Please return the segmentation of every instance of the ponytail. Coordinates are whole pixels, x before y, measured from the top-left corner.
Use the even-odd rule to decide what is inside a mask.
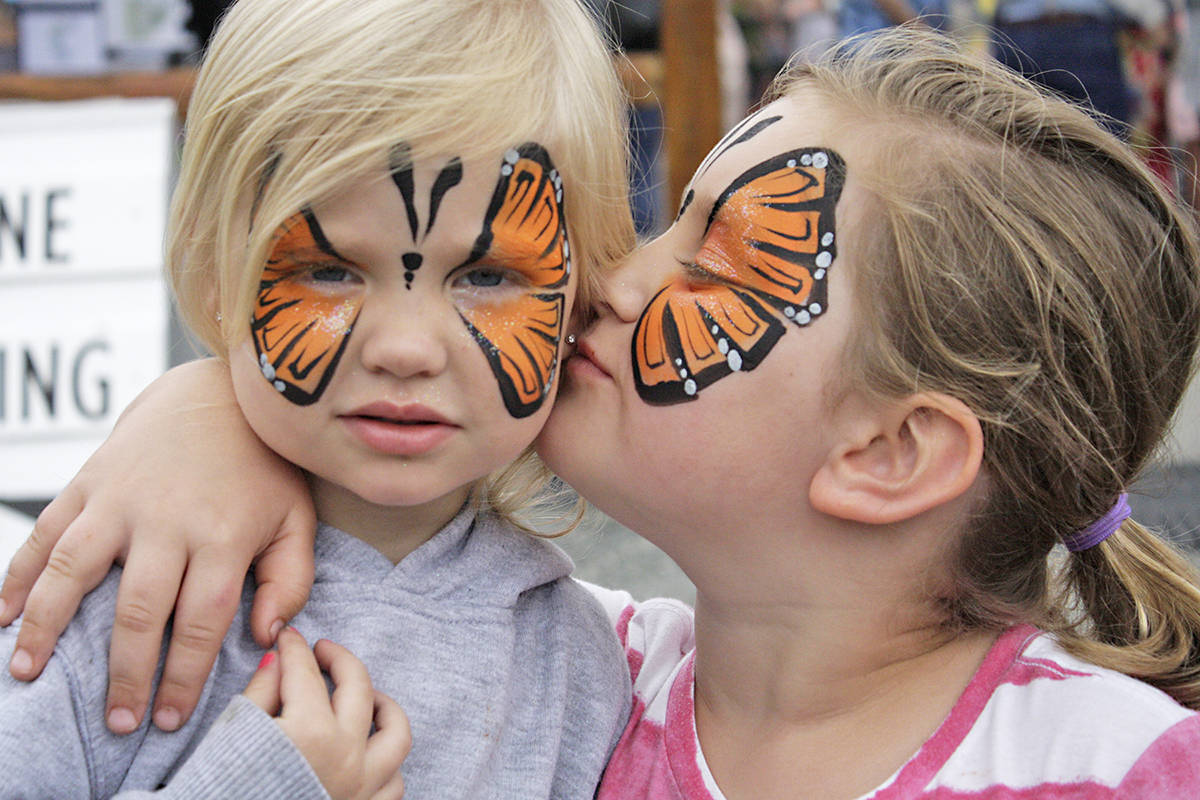
[[[1113,535],[1094,547],[1071,554],[1063,567],[1065,582],[1057,608],[1075,608],[1079,614],[1056,632],[1063,646],[1074,655],[1095,664],[1122,672],[1158,687],[1189,708],[1200,709],[1200,574],[1183,554],[1139,523],[1127,519]]]

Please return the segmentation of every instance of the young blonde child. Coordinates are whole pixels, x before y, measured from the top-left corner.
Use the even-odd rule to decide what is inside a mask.
[[[545,482],[530,447],[554,400],[559,356],[576,293],[588,297],[595,275],[633,242],[624,185],[623,96],[590,13],[573,0],[241,0],[228,11],[211,43],[190,107],[180,175],[171,210],[167,261],[178,305],[189,327],[218,359],[204,380],[231,392],[251,429],[271,451],[302,470],[319,518],[313,595],[291,623],[309,642],[325,636],[352,650],[366,672],[343,650],[321,643],[307,673],[328,713],[306,714],[296,698],[299,636],[280,633],[280,655],[260,662],[276,683],[249,692],[269,712],[283,702],[279,722],[238,696],[264,655],[246,626],[255,587],[225,585],[220,603],[198,613],[196,625],[221,627],[234,617],[193,714],[160,706],[151,731],[140,706],[105,701],[107,649],[118,585],[116,572],[87,600],[37,682],[0,681],[0,797],[105,796],[172,783],[173,792],[211,796],[321,796],[342,790],[316,768],[334,751],[330,716],[367,742],[372,705],[350,697],[346,675],[404,704],[416,742],[400,776],[385,783],[394,797],[401,775],[408,798],[591,797],[628,713],[628,671],[600,605],[569,577],[570,561],[555,546],[521,528],[514,516]],[[389,761],[367,749],[365,770],[394,773],[404,753],[393,745]],[[330,702],[316,665],[329,668],[338,687]],[[172,433],[171,440],[212,433],[191,427]],[[229,457],[229,474],[240,475],[241,460]]]
[[[1186,560],[1130,518],[1124,495],[1159,447],[1192,372],[1200,331],[1200,252],[1189,216],[1128,149],[1080,110],[1039,93],[1028,82],[934,34],[895,30],[795,69],[779,81],[777,98],[732,131],[697,170],[673,227],[612,276],[593,325],[582,335],[538,449],[551,468],[600,508],[651,539],[679,563],[698,587],[695,612],[672,600],[643,602],[596,588],[625,647],[634,681],[634,712],[599,789],[603,798],[1175,798],[1200,796],[1200,589]],[[64,526],[56,523],[12,581],[26,586]],[[112,490],[92,477],[86,488],[88,505]],[[60,543],[72,558],[81,555],[78,529]],[[186,471],[223,483],[209,464],[190,464]],[[153,430],[158,415],[142,413],[138,425]],[[104,463],[129,462],[113,448]],[[24,590],[5,593],[20,606]]]

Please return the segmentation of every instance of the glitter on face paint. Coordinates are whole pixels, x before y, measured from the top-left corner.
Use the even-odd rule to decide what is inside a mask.
[[[350,325],[358,309],[358,303],[354,301],[346,301],[341,303],[328,312],[320,316],[316,323],[320,329],[332,336],[341,336],[349,334]]]
[[[332,283],[322,287],[313,276],[330,264],[350,264],[329,244],[311,208],[305,207],[282,223],[277,230],[272,248],[264,265],[249,326],[263,376],[290,402],[306,406],[317,401],[332,377],[361,308],[362,296],[340,299],[330,294]]]
[[[843,159],[829,150],[813,148],[783,153],[750,167],[717,196],[708,215],[702,242],[686,274],[676,275],[653,296],[636,322],[632,345],[636,389],[643,400],[652,404],[668,404],[694,399],[702,389],[732,373],[753,370],[791,326],[805,327],[824,311],[827,273],[836,260],[834,213],[845,176]],[[668,357],[675,364],[669,375],[664,368]]]
[[[492,265],[523,275],[523,288],[492,294],[484,292],[478,301],[466,300],[459,307],[460,314],[487,357],[509,413],[518,418],[537,412],[552,389],[558,371],[558,353],[566,319],[567,291],[571,274],[570,252],[562,203],[564,183],[544,147],[529,141],[504,153],[492,202],[485,216],[483,229],[465,266],[476,263]]]

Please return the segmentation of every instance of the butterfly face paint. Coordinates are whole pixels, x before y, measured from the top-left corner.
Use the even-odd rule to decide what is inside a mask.
[[[464,181],[464,163],[455,156],[441,165],[428,184],[428,203],[418,207],[417,192],[425,190],[417,178],[409,148],[400,143],[389,154],[388,175],[402,202],[393,228],[385,235],[401,268],[405,290],[442,293],[439,282],[444,280],[456,314],[479,345],[498,384],[506,411],[516,419],[536,414],[550,392],[558,367],[558,352],[565,322],[570,276],[570,256],[564,217],[562,180],[543,146],[528,142],[503,154],[496,171],[470,179],[470,192],[454,201],[453,189]],[[359,264],[340,255],[323,232],[314,211],[307,207],[280,225],[261,279],[251,327],[262,373],[287,399],[301,406],[316,402],[331,379],[367,295],[356,288],[362,281],[346,280],[348,272],[375,274],[370,263]],[[457,236],[454,225],[480,231],[465,242],[465,261],[445,263],[445,245]],[[464,216],[464,204],[479,196],[479,211]],[[419,302],[435,302],[433,294],[422,294]],[[438,213],[446,199],[453,212]]]
[[[502,303],[459,308],[461,317],[481,347],[498,382],[505,407],[515,419],[535,414],[544,402],[557,372],[559,346],[565,321],[566,292],[571,269],[562,198],[562,181],[546,150],[536,143],[527,143],[506,153],[500,168],[500,176],[472,252],[465,264],[491,265],[517,273],[524,287],[508,295]]]
[[[733,372],[754,370],[791,324],[806,326],[826,309],[825,277],[836,256],[834,211],[844,182],[845,168],[842,158],[828,149],[806,148],[781,154],[742,173],[717,199],[708,218],[703,245],[687,272],[659,290],[637,321],[632,344],[634,376],[639,397],[650,404],[671,404],[695,399],[701,390]]]
[[[324,279],[337,277],[347,263],[328,242],[311,210],[306,208],[286,220],[276,232],[273,245],[263,270],[250,325],[253,340],[263,376],[290,402],[303,406],[316,402],[330,381],[347,343],[362,304],[361,294],[353,298],[322,291]]]
[[[419,219],[415,201],[415,189],[411,151],[408,145],[401,143],[392,148],[389,158],[390,174],[405,204],[407,220],[414,246],[427,237],[434,225],[441,202],[447,192],[461,182],[463,174],[462,161],[457,157],[450,159],[441,169],[430,190],[428,217],[423,234],[419,233]],[[405,271],[406,288],[411,290],[413,281],[423,261],[423,254],[412,249],[401,256]]]

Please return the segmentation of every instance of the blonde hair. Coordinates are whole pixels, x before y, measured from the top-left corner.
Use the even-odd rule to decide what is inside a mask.
[[[795,66],[776,86],[779,94],[810,86],[830,100],[840,127],[873,143],[854,175],[868,188],[870,231],[861,232],[866,253],[854,263],[860,326],[847,357],[854,383],[893,398],[920,391],[940,391],[967,403],[983,425],[986,496],[952,550],[952,588],[943,598],[948,624],[956,628],[994,629],[1029,621],[1055,633],[1070,652],[1156,684],[1193,708],[1200,707],[1200,588],[1188,560],[1131,519],[1102,544],[1074,555],[1054,546],[1103,515],[1155,455],[1193,372],[1200,322],[1200,254],[1190,215],[1131,151],[1077,107],[1047,96],[991,60],[934,34],[902,30],[845,45],[815,64]]]
[[[625,100],[602,36],[578,0],[238,0],[223,18],[211,42],[189,108],[179,178],[170,209],[167,255],[168,272],[184,322],[218,358],[248,334],[247,322],[272,236],[278,225],[304,205],[320,202],[351,181],[384,167],[389,150],[403,140],[414,159],[430,156],[484,157],[529,140],[545,145],[564,179],[564,208],[579,288],[576,305],[587,306],[605,272],[632,247],[634,237],[627,199]],[[544,472],[529,451],[501,477],[485,480],[484,501],[508,515],[543,484]]]

